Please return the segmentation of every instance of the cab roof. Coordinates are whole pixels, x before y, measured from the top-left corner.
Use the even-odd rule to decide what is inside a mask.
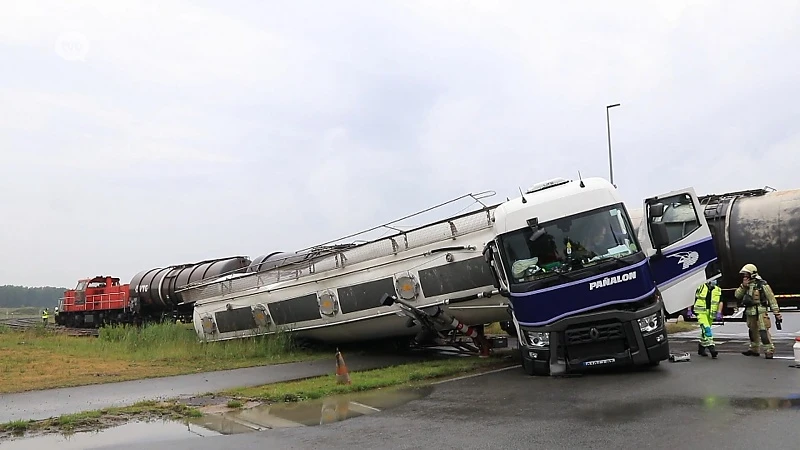
[[[553,179],[536,185],[521,195],[499,205],[494,212],[495,230],[497,235],[529,226],[527,220],[536,217],[540,223],[571,215],[585,211],[622,202],[614,186],[605,179],[594,177],[581,180]]]

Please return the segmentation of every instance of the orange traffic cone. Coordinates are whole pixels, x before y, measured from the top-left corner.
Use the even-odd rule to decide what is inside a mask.
[[[337,347],[336,360],[336,378],[337,384],[351,384],[350,375],[340,351],[339,351]]]

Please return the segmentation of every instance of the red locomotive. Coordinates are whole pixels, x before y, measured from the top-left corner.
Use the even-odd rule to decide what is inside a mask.
[[[97,276],[93,278],[79,280],[75,289],[65,291],[64,296],[59,302],[59,314],[55,317],[58,324],[73,327],[91,327],[103,324],[114,324],[122,322],[130,322],[132,313],[128,284],[121,285],[119,278],[107,276]]]

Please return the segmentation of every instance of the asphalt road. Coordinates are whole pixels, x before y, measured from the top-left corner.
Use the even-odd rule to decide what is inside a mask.
[[[470,449],[502,448],[507,449],[546,448],[550,449],[617,448],[689,449],[730,448],[797,448],[800,435],[800,369],[790,367],[793,362],[786,359],[769,360],[729,354],[718,360],[692,358],[692,362],[666,363],[651,371],[625,371],[570,378],[543,378],[526,376],[518,367],[491,374],[438,384],[429,396],[388,410],[321,426],[282,428],[242,434],[199,437],[188,433],[182,439],[147,443],[148,449],[190,450],[256,448],[273,449],[383,449],[449,448]],[[129,449],[140,448],[142,443],[95,448]]]
[[[712,325],[712,330],[716,342],[721,351],[743,351],[747,350],[749,340],[747,328],[745,322],[727,322],[723,325]],[[795,337],[800,336],[800,312],[792,309],[782,312],[783,319],[782,330],[777,330],[774,321],[774,317],[770,312],[770,317],[773,321],[770,332],[779,352],[783,349],[794,344]],[[670,335],[670,342],[692,341],[696,344],[699,332],[692,331],[690,332],[678,333]]]

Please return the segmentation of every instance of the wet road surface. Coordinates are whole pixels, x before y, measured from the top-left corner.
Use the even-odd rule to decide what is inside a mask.
[[[573,378],[543,378],[527,376],[517,367],[491,374],[438,384],[429,395],[389,410],[323,425],[294,428],[277,428],[259,432],[201,437],[187,433],[183,439],[147,444],[148,449],[197,450],[253,448],[272,449],[354,448],[373,449],[389,448],[402,449],[426,448],[583,449],[639,448],[670,449],[748,448],[797,448],[800,436],[800,369],[791,368],[792,361],[780,359],[768,360],[728,353],[715,360],[693,357],[691,362],[665,363],[651,371],[626,371],[589,375]],[[142,447],[132,443],[97,448],[131,449]]]
[[[723,325],[711,325],[717,350],[727,352],[739,352],[747,350],[749,342],[748,330],[745,322],[727,322]],[[770,330],[776,349],[777,353],[793,353],[791,348],[794,343],[795,337],[800,336],[800,312],[794,309],[790,309],[782,312],[783,319],[782,330],[777,330],[774,321],[774,316],[770,312],[770,318],[773,322]],[[696,351],[699,331],[691,331],[669,335],[672,348],[683,350]]]
[[[333,355],[330,360],[292,363],[238,369],[104,384],[0,395],[0,423],[16,420],[38,420],[66,414],[117,406],[126,406],[140,401],[198,395],[239,387],[259,385],[333,373],[336,369]],[[345,356],[349,370],[363,370],[425,359],[425,354],[404,355],[363,356],[359,355]]]

